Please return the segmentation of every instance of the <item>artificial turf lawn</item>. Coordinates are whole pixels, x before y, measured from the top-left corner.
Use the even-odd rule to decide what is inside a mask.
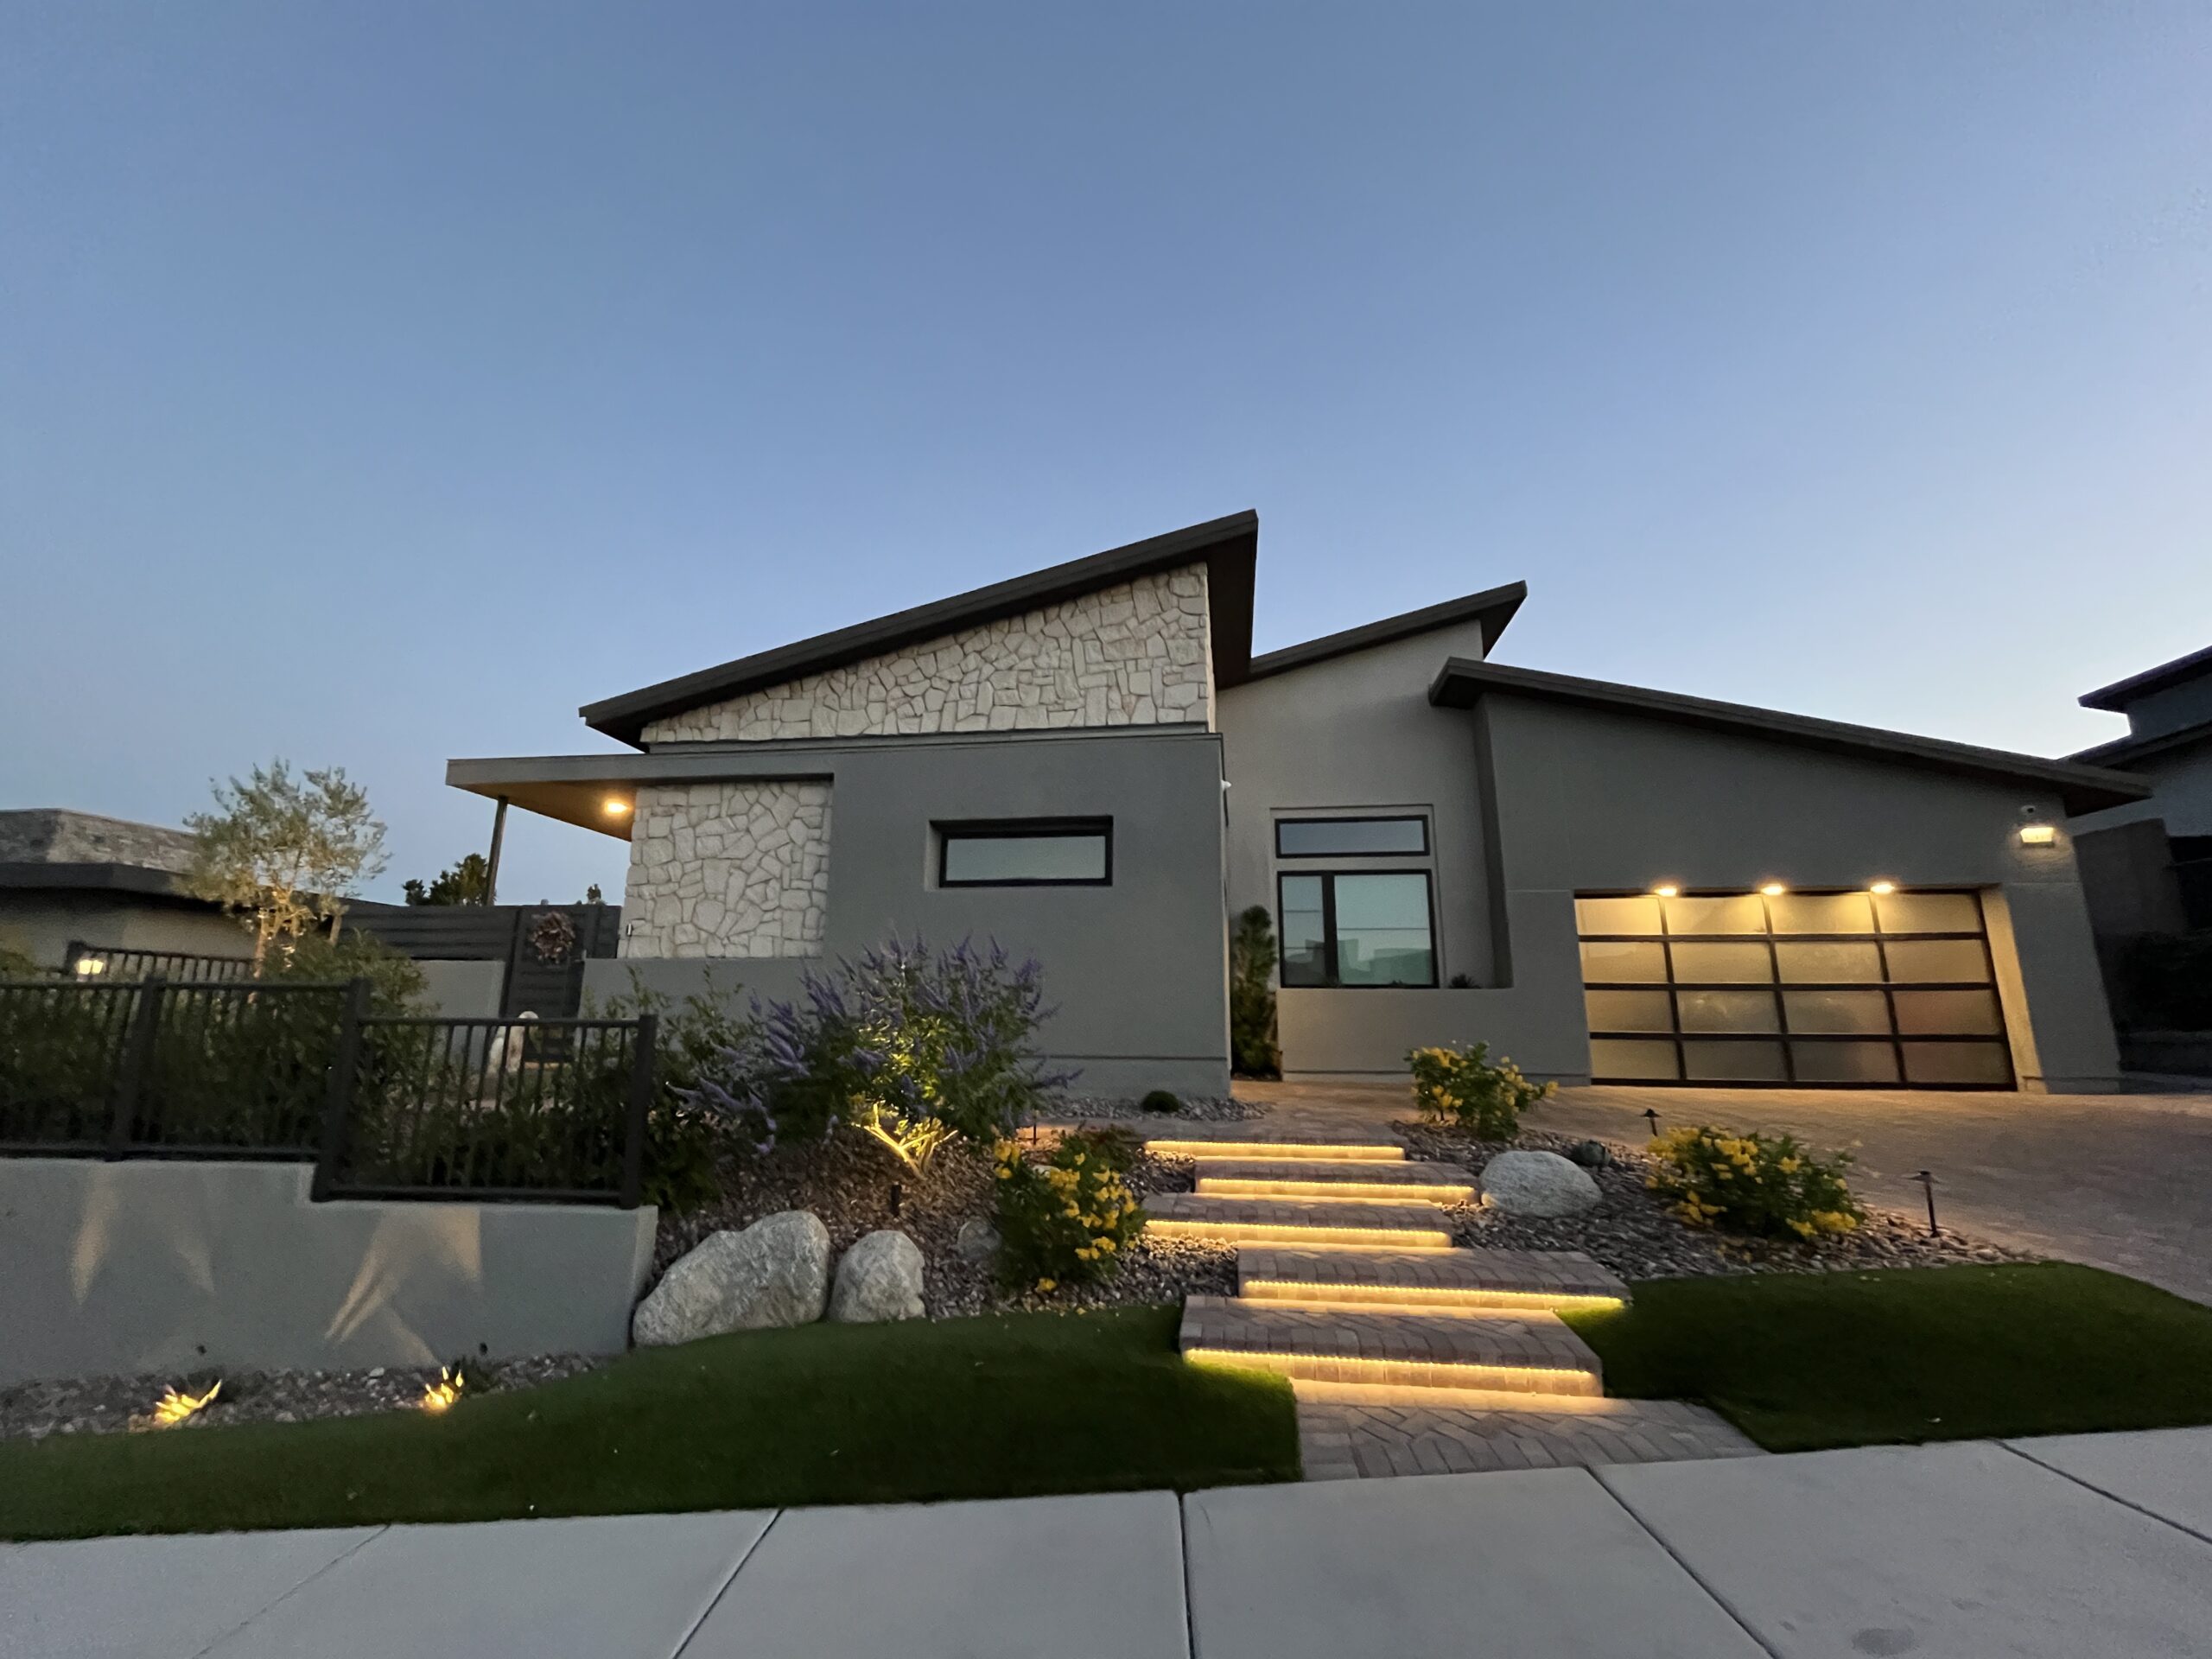
[[[1607,1393],[1624,1396],[1690,1399],[1711,1405],[1770,1451],[1796,1451],[1865,1444],[2132,1429],[2212,1423],[2212,1310],[2120,1275],[2067,1263],[1762,1275],[1639,1281],[1625,1310],[1564,1315],[1603,1359]]]
[[[539,1388],[464,1401],[442,1417],[404,1412],[293,1425],[259,1424],[0,1445],[0,1537],[46,1537],[901,1501],[1211,1485],[1297,1478],[1300,1464],[1291,1390],[1282,1378],[1185,1365],[1175,1351],[1178,1309],[1144,1307],[1084,1314],[1022,1314],[880,1325],[827,1325],[730,1336],[627,1356],[595,1372]]]

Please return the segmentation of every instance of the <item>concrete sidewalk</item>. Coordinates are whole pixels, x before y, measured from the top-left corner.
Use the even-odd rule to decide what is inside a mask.
[[[1556,1655],[1587,1659],[1866,1659],[1866,1656],[2176,1656],[2212,1653],[2212,1428],[1649,1465],[1386,1480],[937,1505],[616,1517],[0,1546],[0,1655],[8,1659],[175,1659],[493,1653],[551,1659],[796,1659],[796,1656],[1149,1659],[1346,1659],[1346,1656]]]

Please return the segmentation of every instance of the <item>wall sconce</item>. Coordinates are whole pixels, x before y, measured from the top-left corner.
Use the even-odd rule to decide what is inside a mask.
[[[2029,823],[2021,824],[2018,832],[2020,843],[2024,846],[2048,846],[2056,843],[2057,834],[2056,826],[2048,823]]]

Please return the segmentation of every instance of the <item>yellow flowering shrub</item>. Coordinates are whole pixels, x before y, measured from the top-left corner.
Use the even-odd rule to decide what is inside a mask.
[[[1491,1065],[1485,1042],[1465,1048],[1434,1046],[1413,1049],[1408,1055],[1416,1105],[1423,1122],[1457,1126],[1483,1140],[1506,1141],[1516,1135],[1521,1113],[1554,1091],[1554,1084],[1535,1084],[1508,1058]]]
[[[1649,1147],[1656,1165],[1646,1185],[1669,1201],[1675,1215],[1693,1226],[1711,1226],[1745,1234],[1802,1240],[1853,1230],[1866,1217],[1843,1179],[1851,1155],[1840,1152],[1824,1158],[1809,1151],[1791,1135],[1738,1134],[1711,1126],[1694,1126],[1668,1132]]]
[[[1124,1181],[1121,1149],[1079,1135],[1063,1139],[1042,1161],[1030,1161],[1013,1139],[995,1143],[995,1224],[1001,1237],[1000,1268],[1008,1284],[1048,1292],[1060,1284],[1101,1280],[1112,1274],[1144,1225],[1144,1213]]]

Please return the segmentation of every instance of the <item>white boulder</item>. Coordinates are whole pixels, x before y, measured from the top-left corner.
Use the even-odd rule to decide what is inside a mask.
[[[830,1240],[823,1224],[810,1212],[793,1211],[770,1216],[741,1230],[718,1230],[674,1263],[633,1313],[632,1338],[640,1346],[671,1345],[737,1330],[788,1326],[811,1323],[822,1318],[829,1295]]]
[[[855,1243],[838,1262],[827,1316],[833,1322],[871,1323],[923,1317],[924,1257],[913,1241],[900,1230],[885,1230],[867,1234]]]
[[[1479,1179],[1484,1200],[1509,1215],[1533,1217],[1559,1217],[1578,1214],[1599,1205],[1603,1194],[1586,1171],[1557,1153],[1536,1150],[1514,1150],[1497,1154],[1484,1167]]]

